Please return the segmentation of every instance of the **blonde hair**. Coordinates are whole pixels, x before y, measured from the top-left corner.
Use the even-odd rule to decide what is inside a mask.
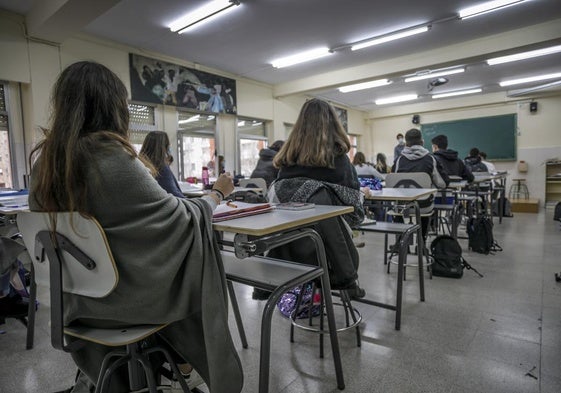
[[[344,130],[332,105],[325,101],[318,99],[311,99],[304,104],[292,131],[284,145],[274,158],[274,165],[278,168],[297,165],[302,166],[335,168],[335,157],[347,153],[350,149],[350,142]]]

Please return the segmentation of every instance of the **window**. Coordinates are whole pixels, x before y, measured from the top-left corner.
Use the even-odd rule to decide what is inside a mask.
[[[179,180],[184,181],[188,178],[200,178],[202,173],[202,167],[207,166],[209,170],[209,176],[214,177],[218,174],[214,163],[216,147],[215,133],[216,127],[216,119],[215,115],[198,114],[187,112],[178,112],[178,132],[177,136],[178,140]]]
[[[151,131],[156,131],[155,118],[155,107],[141,104],[129,103],[129,112],[130,116],[129,121],[129,134],[131,143],[137,152],[139,152],[146,136]]]
[[[255,168],[259,159],[259,151],[267,146],[267,142],[265,122],[261,120],[239,118],[238,121],[237,126],[239,141],[240,174],[246,177],[249,177]]]
[[[7,97],[6,90],[6,86],[2,83],[0,83],[0,187],[12,188],[13,184],[11,162],[11,152],[10,141]]]

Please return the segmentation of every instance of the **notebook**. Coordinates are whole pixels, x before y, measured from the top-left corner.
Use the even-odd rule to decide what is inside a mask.
[[[227,202],[223,202],[219,205],[218,205],[213,214],[213,222],[217,222],[237,218],[253,215],[265,213],[273,210],[273,206],[268,203],[248,203],[237,201],[233,202],[229,201]]]

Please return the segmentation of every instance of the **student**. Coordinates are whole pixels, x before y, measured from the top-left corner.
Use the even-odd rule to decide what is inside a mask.
[[[497,171],[495,165],[487,160],[487,155],[485,152],[481,151],[479,153],[480,158],[481,156],[481,161],[487,168],[487,172],[492,173],[496,173]]]
[[[364,217],[357,174],[347,155],[350,148],[350,142],[338,119],[335,109],[327,102],[319,99],[311,99],[304,104],[288,139],[274,159],[274,163],[279,169],[278,179],[269,190],[269,201],[274,202],[312,202],[318,204],[354,206],[354,212],[343,216],[321,221],[313,226],[323,239],[329,266],[331,283],[334,289],[346,289],[352,297],[363,297],[366,293],[357,283],[358,253],[353,243],[350,228],[360,223]],[[270,256],[309,264],[317,260],[315,249],[310,239],[301,239],[288,245],[271,250]]]
[[[272,182],[277,178],[278,172],[278,168],[275,168],[273,164],[273,159],[285,142],[281,140],[276,140],[272,145],[267,148],[261,149],[259,153],[259,159],[257,164],[250,176],[252,178],[264,178],[268,188]]]
[[[225,175],[218,178],[211,193],[201,199],[180,199],[163,190],[147,169],[152,166],[138,157],[128,138],[129,116],[126,87],[118,77],[106,67],[97,63],[82,61],[69,66],[57,77],[52,96],[52,123],[44,138],[32,151],[32,157],[36,157],[31,178],[29,205],[31,210],[49,212],[72,211],[94,217],[103,228],[118,268],[120,279],[115,289],[106,298],[98,299],[66,294],[64,315],[66,324],[79,319],[82,324],[123,327],[141,324],[170,323],[159,334],[181,358],[191,364],[205,380],[213,393],[241,392],[243,381],[241,365],[228,329],[227,298],[222,262],[215,243],[211,226],[212,212],[219,202],[233,190],[232,179]],[[71,354],[78,367],[91,381],[95,381],[103,358],[110,348],[88,343]],[[111,378],[111,391],[128,391],[126,367],[122,373]]]
[[[428,174],[431,178],[433,185],[437,188],[445,188],[449,182],[448,176],[440,164],[432,154],[428,150],[423,147],[424,143],[420,130],[414,128],[407,131],[405,135],[406,146],[392,167],[392,172],[399,173],[423,172]],[[429,217],[421,217],[421,227],[423,236],[425,240],[428,232]],[[402,217],[396,217],[396,221],[399,222]],[[419,203],[421,208],[426,207]]]
[[[156,171],[155,178],[159,185],[170,194],[181,198],[185,197],[181,190],[177,181],[173,173],[170,168],[170,165],[173,161],[173,157],[171,154],[170,144],[168,135],[162,131],[152,131],[146,136],[140,151],[139,155],[151,163]]]
[[[435,157],[449,176],[458,176],[471,183],[474,179],[474,176],[461,159],[458,158],[458,152],[450,149],[448,149],[448,140],[447,136],[442,134],[436,136],[431,140],[433,153]]]
[[[377,178],[381,180],[385,180],[385,174],[380,173],[375,167],[366,163],[366,159],[364,153],[360,152],[357,152],[354,157],[352,163],[354,166],[357,173],[358,177],[367,176],[372,176]]]
[[[474,147],[470,151],[468,156],[464,160],[465,164],[471,172],[488,172],[487,166],[481,162],[481,159],[479,149]]]
[[[402,152],[405,147],[405,143],[403,134],[399,133],[396,136],[398,143],[394,148],[394,162],[395,162]]]
[[[388,173],[390,168],[388,168],[385,154],[381,153],[378,153],[376,157],[376,163],[375,167],[379,172],[383,174],[387,174]]]

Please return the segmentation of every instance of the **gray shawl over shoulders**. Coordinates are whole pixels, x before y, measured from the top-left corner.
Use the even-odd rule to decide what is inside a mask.
[[[212,233],[212,213],[210,205],[202,200],[180,199],[165,192],[140,161],[132,158],[120,147],[109,146],[96,153],[88,174],[88,204],[90,212],[100,223],[105,232],[117,265],[120,279],[114,291],[107,298],[95,299],[69,295],[65,297],[65,322],[80,320],[93,325],[110,326],[125,326],[133,324],[150,324],[171,323],[162,331],[162,335],[186,361],[192,364],[206,381],[212,393],[229,393],[242,391],[243,377],[240,362],[229,332],[224,270],[218,249]],[[78,365],[91,379],[100,365],[96,363],[95,349],[87,348],[72,355]],[[32,210],[40,210],[40,205],[33,199],[33,183],[31,187],[30,206]]]

